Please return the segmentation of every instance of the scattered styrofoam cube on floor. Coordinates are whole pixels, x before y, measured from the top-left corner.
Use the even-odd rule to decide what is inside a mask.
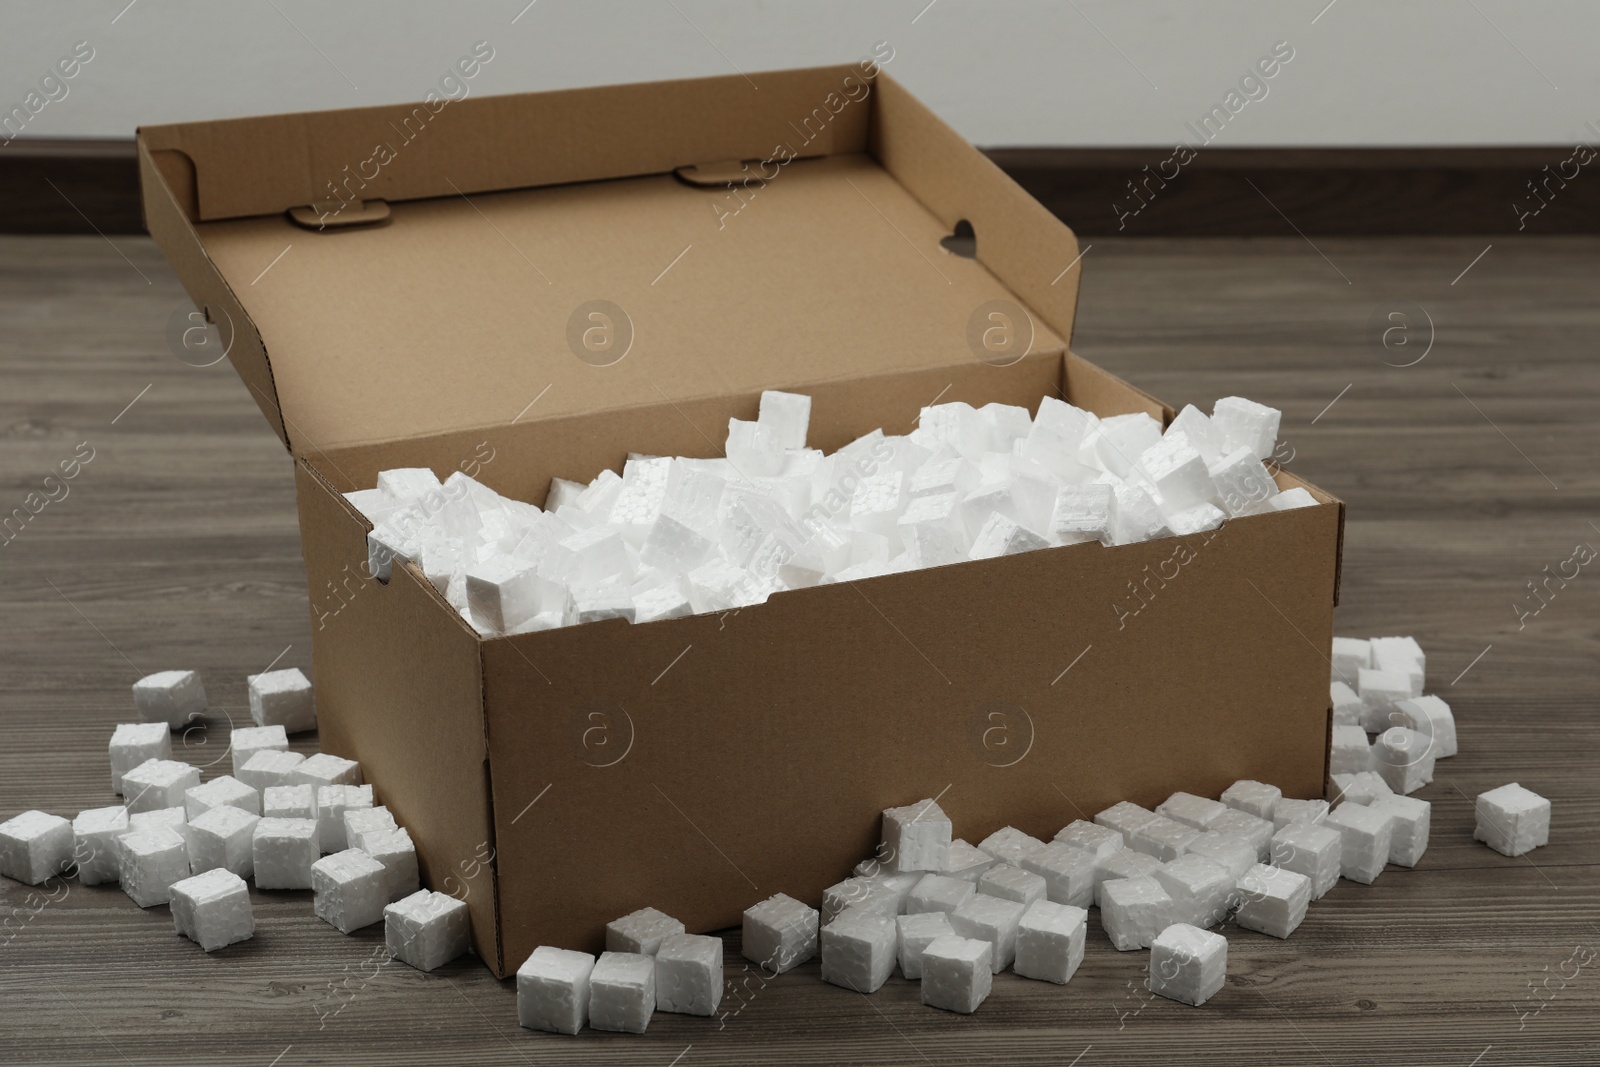
[[[385,907],[390,903],[387,893],[388,879],[385,866],[359,849],[349,849],[317,859],[311,866],[315,914],[343,933],[348,934],[383,920]]]
[[[1382,872],[1389,859],[1395,817],[1365,805],[1346,802],[1330,812],[1322,825],[1341,833],[1341,873],[1344,878],[1363,884],[1371,884]]]
[[[1424,695],[1400,701],[1395,705],[1396,718],[1399,725],[1405,725],[1429,737],[1431,741],[1430,754],[1436,758],[1447,758],[1455,756],[1458,750],[1456,725],[1449,705],[1439,697],[1432,695]]]
[[[998,861],[1015,867],[1020,866],[1022,856],[1032,849],[1044,843],[1036,838],[1013,827],[1007,826],[991,834],[978,844],[978,848],[993,857]]]
[[[891,919],[903,911],[906,896],[897,889],[875,878],[854,876],[824,890],[822,912],[822,925],[827,925],[848,908],[871,912]]]
[[[313,885],[311,867],[320,857],[316,821],[307,819],[262,818],[256,824],[252,838],[252,861],[256,886],[260,889],[311,889]]]
[[[1273,840],[1270,859],[1272,865],[1303,875],[1309,880],[1311,900],[1320,899],[1337,883],[1342,871],[1342,828],[1307,821],[1292,823],[1279,830]]]
[[[1087,912],[1084,908],[1045,900],[1035,902],[1028,907],[1019,921],[1013,970],[1020,976],[1061,984],[1068,982],[1082,961],[1085,949]]]
[[[1140,825],[1126,836],[1129,847],[1164,862],[1168,862],[1181,856],[1202,831],[1158,814],[1154,819]],[[1240,813],[1225,810],[1218,820]]]
[[[267,787],[261,794],[261,812],[264,817],[273,818],[317,820],[314,788],[309,785],[279,785]]]
[[[975,883],[981,875],[999,861],[991,855],[962,839],[954,839],[951,843],[945,867],[940,873],[952,877]]]
[[[1210,829],[1248,841],[1256,850],[1258,860],[1264,860],[1268,854],[1271,840],[1275,832],[1274,824],[1270,820],[1262,819],[1243,811],[1231,809],[1212,823]]]
[[[742,920],[741,954],[771,974],[781,974],[814,957],[818,950],[819,912],[786,894],[779,893],[745,910]]]
[[[1221,801],[1227,806],[1270,822],[1277,804],[1282,798],[1282,791],[1276,786],[1252,780],[1239,780],[1221,794]]]
[[[1045,879],[1037,874],[1009,864],[1001,863],[985,872],[976,883],[976,892],[1026,905],[1047,896],[1047,885]]]
[[[236,777],[258,792],[263,792],[269,787],[289,784],[289,774],[307,758],[298,753],[273,749],[265,749],[255,752],[248,761],[236,771]]]
[[[286,784],[305,784],[314,788],[331,785],[360,785],[362,778],[359,762],[327,753],[319,752],[308,757],[289,772]]]
[[[382,864],[386,872],[386,904],[415,892],[420,887],[418,861],[414,844],[408,832],[402,828],[365,831],[355,841],[346,843],[358,848]]]
[[[187,846],[190,868],[196,874],[221,868],[247,879],[254,877],[253,843],[255,828],[261,817],[249,811],[229,805],[221,805],[199,813],[188,825]]]
[[[316,729],[316,720],[311,683],[298,668],[288,668],[247,676],[249,699],[252,720],[259,726],[282,725],[287,733],[297,733]]]
[[[184,806],[187,789],[200,785],[200,770],[185,763],[164,759],[151,759],[124,774],[122,782],[126,804],[130,814],[167,808]]]
[[[1226,979],[1227,942],[1224,936],[1179,923],[1170,925],[1152,940],[1149,968],[1149,987],[1151,992],[1163,997],[1194,1006],[1202,1005],[1223,988]]]
[[[921,953],[931,942],[939,937],[955,933],[949,919],[949,913],[942,911],[927,911],[902,915],[896,918],[897,936],[897,957],[903,977],[914,981],[921,978]]]
[[[421,889],[383,907],[386,947],[393,956],[417,970],[430,972],[468,952],[470,942],[470,918],[465,901],[446,894]]]
[[[179,880],[170,887],[170,905],[176,931],[208,952],[252,938],[255,925],[248,887],[243,879],[227,870],[217,868]]]
[[[1426,851],[1429,841],[1431,822],[1431,803],[1413,797],[1393,795],[1377,798],[1369,806],[1380,813],[1394,816],[1389,862],[1404,867],[1414,867]]]
[[[1096,814],[1093,820],[1095,824],[1115,830],[1122,834],[1125,840],[1132,831],[1156,818],[1156,813],[1127,801],[1122,801]]]
[[[898,872],[928,871],[937,872],[943,867],[947,859],[952,834],[951,821],[933,799],[925,799],[913,804],[884,810],[882,817],[882,852],[891,870]]]
[[[654,955],[666,938],[685,933],[685,927],[682,922],[652,907],[644,907],[607,924],[605,940],[607,951],[615,952]]]
[[[1330,699],[1333,710],[1333,720],[1335,725],[1349,725],[1360,726],[1363,720],[1363,706],[1359,694],[1343,681],[1335,680],[1330,683]]]
[[[723,990],[723,945],[720,937],[685,934],[673,934],[663,940],[655,955],[656,1010],[700,1016],[713,1016],[720,1002]]]
[[[1373,748],[1376,769],[1393,792],[1404,795],[1412,793],[1433,780],[1435,760],[1431,750],[1431,738],[1421,732],[1402,726],[1394,726],[1383,732],[1379,737]]]
[[[1422,695],[1425,679],[1425,656],[1417,642],[1411,637],[1378,637],[1370,640],[1373,664],[1376,669],[1392,673],[1405,673],[1410,679],[1410,696],[1414,697]]]
[[[540,945],[518,969],[516,977],[518,1017],[520,1026],[550,1032],[576,1035],[588,1021],[590,1002],[590,979],[596,964],[596,958],[588,953]]]
[[[1320,823],[1331,807],[1326,799],[1317,798],[1306,800],[1285,797],[1275,808],[1273,818],[1275,828],[1279,829],[1292,824],[1301,822]]]
[[[1227,915],[1238,880],[1221,866],[1202,856],[1190,854],[1182,856],[1164,864],[1151,875],[1167,892],[1173,903],[1172,912],[1173,920],[1204,928],[1220,923]]]
[[[949,934],[936,938],[922,952],[921,999],[924,1004],[958,1013],[969,1014],[975,1011],[991,992],[995,970],[992,966],[993,945],[988,941]]]
[[[148,830],[131,830],[118,838],[119,866],[119,880],[124,891],[141,909],[168,903],[172,886],[190,875],[186,844],[182,835],[168,828],[158,827]]]
[[[1099,891],[1101,923],[1113,946],[1122,952],[1150,946],[1160,932],[1173,924],[1176,906],[1169,893],[1153,876],[1116,879],[1103,883]]]
[[[360,838],[370,831],[398,829],[398,824],[386,806],[376,806],[350,807],[345,810],[343,817],[346,847],[359,847]]]
[[[73,823],[63,817],[31,809],[0,824],[0,874],[26,884],[37,885],[55,875],[69,870],[72,866],[75,841]]]
[[[165,723],[169,728],[181,728],[205,714],[208,705],[203,686],[197,672],[190,670],[167,670],[142,677],[133,686],[134,701],[141,718],[147,722]]]
[[[188,824],[185,809],[179,806],[129,814],[129,830],[146,830],[162,827],[174,830],[187,842],[188,832]]]
[[[171,759],[171,729],[163,721],[120,724],[115,727],[109,745],[113,792],[122,794],[122,778],[125,773],[151,759],[162,760]]]
[[[1515,782],[1479,794],[1475,803],[1476,823],[1473,837],[1506,856],[1519,856],[1548,843],[1552,805],[1550,801]]]
[[[1335,774],[1331,776],[1335,795],[1334,800],[1360,805],[1367,804],[1381,797],[1392,795],[1393,791],[1382,776],[1373,771],[1366,771],[1354,774]]]
[[[1370,643],[1368,639],[1337,637],[1332,638],[1331,664],[1333,680],[1342,681],[1353,689],[1358,685],[1359,670],[1373,667]]]
[[[223,775],[212,780],[190,788],[185,792],[184,803],[187,818],[192,821],[204,812],[219,806],[231,806],[256,814],[261,814],[261,796],[255,789],[230,775]]]
[[[341,851],[348,847],[345,830],[344,815],[347,811],[372,808],[374,803],[373,789],[371,785],[326,785],[315,788],[315,809],[319,827],[319,846],[326,854]]]
[[[80,883],[85,886],[117,882],[120,876],[117,838],[129,829],[127,809],[119,805],[86,810],[78,814],[72,821],[72,860],[76,866]]]
[[[888,978],[895,964],[898,948],[898,929],[895,916],[858,908],[848,908],[822,928],[820,935],[822,980],[832,984],[864,993],[874,993]]]
[[[1044,879],[1046,898],[1055,903],[1082,908],[1092,905],[1099,864],[1093,854],[1060,841],[1053,841],[1024,854],[1023,869]]]
[[[1358,671],[1358,683],[1357,688],[1362,700],[1362,727],[1369,732],[1380,732],[1395,723],[1391,717],[1396,711],[1398,702],[1413,697],[1411,677],[1407,673],[1368,669]]]
[[[963,937],[988,941],[993,948],[992,965],[995,974],[1011,965],[1014,958],[1017,933],[1021,918],[1026,909],[1025,904],[979,892],[949,916],[954,932]]]
[[[1258,862],[1259,856],[1253,840],[1233,834],[1213,830],[1204,832],[1189,845],[1185,857],[1192,855],[1203,857],[1225,870],[1235,880],[1240,877]]]
[[[232,770],[233,777],[244,780],[241,770],[257,752],[269,750],[287,752],[289,748],[287,733],[281,725],[260,727],[234,727],[230,735]]]
[[[1338,724],[1333,726],[1330,759],[1330,774],[1351,774],[1373,770],[1375,761],[1365,730],[1359,725]]]
[[[1305,875],[1283,867],[1258,864],[1238,882],[1238,906],[1234,917],[1239,926],[1278,938],[1287,938],[1303,921],[1311,899],[1311,880]]]
[[[1057,843],[1065,844],[1090,854],[1097,864],[1126,848],[1125,839],[1119,831],[1084,820],[1075,820],[1057,832],[1053,840]]]
[[[1161,865],[1161,861],[1142,853],[1127,850],[1100,862],[1099,868],[1100,876],[1095,892],[1095,904],[1103,911],[1105,907],[1105,889],[1112,881],[1124,879],[1150,877]]]
[[[1247,449],[1256,459],[1265,460],[1273,455],[1282,413],[1277,409],[1237,396],[1218,398],[1214,404],[1211,419],[1212,430],[1220,437],[1220,451],[1227,452],[1240,448]]]
[[[1197,830],[1209,830],[1211,822],[1228,810],[1228,806],[1221,802],[1182,791],[1173,794],[1156,807],[1156,813]]]
[[[922,876],[907,897],[904,911],[908,915],[930,912],[952,912],[973,895],[977,889],[974,883],[962,879],[930,873]]]

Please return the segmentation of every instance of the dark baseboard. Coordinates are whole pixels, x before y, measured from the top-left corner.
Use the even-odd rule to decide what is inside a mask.
[[[1299,231],[1307,235],[1600,234],[1600,175],[1584,175],[1571,147],[1416,149],[1203,149],[1184,161],[1167,149],[1006,148],[986,150],[993,160],[1082,236],[1283,236]],[[17,140],[0,145],[0,234],[143,233],[134,145],[131,140]]]

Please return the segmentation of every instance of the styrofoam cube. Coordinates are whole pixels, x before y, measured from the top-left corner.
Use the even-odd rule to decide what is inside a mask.
[[[1506,856],[1519,856],[1548,843],[1552,805],[1550,801],[1516,783],[1511,783],[1478,795],[1475,805],[1476,819],[1474,838]]]
[[[1334,809],[1325,819],[1323,825],[1341,833],[1341,874],[1345,879],[1370,885],[1381,873],[1389,858],[1395,817],[1365,805],[1347,802]]]
[[[1184,855],[1163,865],[1151,875],[1167,892],[1173,903],[1172,920],[1203,928],[1222,922],[1231,906],[1238,880],[1221,866],[1199,855]]]
[[[315,808],[319,827],[319,846],[326,853],[342,851],[349,846],[346,838],[344,816],[347,811],[372,808],[374,801],[372,785],[326,785],[317,787]]]
[[[805,448],[812,398],[807,395],[770,390],[764,390],[760,397],[757,423],[768,428],[782,449],[798,449]]]
[[[1044,844],[1040,840],[1013,827],[1007,826],[991,834],[978,844],[978,848],[998,861],[1015,867],[1020,866],[1022,856],[1032,849]]]
[[[317,820],[314,788],[309,785],[279,785],[267,787],[261,795],[261,812],[263,817],[276,818]]]
[[[1153,876],[1116,879],[1103,883],[1099,890],[1101,923],[1113,946],[1122,952],[1150,946],[1160,932],[1174,923],[1176,906],[1169,893]]]
[[[393,816],[386,806],[349,807],[344,811],[343,819],[346,847],[360,847],[359,843],[361,836],[371,831],[398,829],[398,825]]]
[[[981,876],[976,884],[977,892],[1026,905],[1047,896],[1047,885],[1043,877],[1019,867],[1001,863],[991,868]]]
[[[311,864],[311,874],[315,914],[346,935],[382,920],[387,903],[387,874],[384,865],[358,849],[348,849],[320,858]]]
[[[1215,506],[1218,494],[1205,460],[1189,438],[1180,431],[1169,430],[1162,440],[1141,453],[1136,468],[1156,489],[1161,499],[1163,513],[1170,523],[1183,512],[1201,505]]]
[[[1166,521],[1153,497],[1144,488],[1134,485],[1118,485],[1113,487],[1116,503],[1113,512],[1113,541],[1117,546],[1146,541],[1166,536],[1171,532]]]
[[[1396,794],[1410,794],[1433,780],[1435,761],[1431,748],[1431,738],[1421,732],[1402,726],[1396,726],[1382,732],[1374,746],[1374,757],[1377,771]]]
[[[1329,801],[1319,798],[1306,800],[1290,798],[1286,798],[1280,801],[1274,811],[1273,820],[1275,828],[1280,829],[1292,824],[1301,822],[1320,823],[1329,810]]]
[[[1271,840],[1275,832],[1274,824],[1268,820],[1259,818],[1246,812],[1234,809],[1230,809],[1214,821],[1211,825],[1212,830],[1239,838],[1250,843],[1256,850],[1258,860],[1264,860],[1268,855]]]
[[[724,451],[728,459],[738,473],[746,478],[778,475],[784,466],[784,449],[772,427],[756,422],[730,418]]]
[[[1114,543],[1115,509],[1115,496],[1111,485],[1100,483],[1064,485],[1058,492],[1046,532],[1053,542],[1063,545],[1097,541],[1108,545]]]
[[[1335,774],[1331,776],[1336,800],[1359,805],[1368,804],[1381,797],[1393,795],[1393,791],[1382,776],[1373,771],[1365,771],[1355,774]]]
[[[1126,848],[1125,840],[1119,831],[1080,819],[1072,822],[1058,831],[1053,840],[1057,843],[1065,844],[1087,853],[1093,857],[1097,864]],[[1096,881],[1100,880],[1097,866]]]
[[[197,672],[190,670],[168,670],[145,676],[133,684],[134,701],[141,718],[146,722],[166,724],[169,728],[181,728],[205,714],[208,706],[203,686]]]
[[[253,788],[231,775],[223,775],[208,782],[189,788],[184,794],[184,806],[187,818],[191,821],[206,811],[219,806],[236,807],[254,814],[262,814],[261,795]]]
[[[938,873],[975,883],[982,873],[998,862],[993,856],[962,839],[954,839],[951,843],[945,867]]]
[[[1185,856],[1193,855],[1205,858],[1223,869],[1236,880],[1258,862],[1259,854],[1253,840],[1234,834],[1211,830],[1204,832],[1189,845]]]
[[[1093,820],[1095,824],[1115,830],[1123,835],[1125,842],[1132,831],[1156,818],[1156,814],[1140,806],[1127,801],[1122,801],[1096,814]]]
[[[115,727],[109,745],[113,792],[122,794],[122,778],[125,773],[151,759],[166,760],[172,756],[170,728],[162,721],[120,724]]]
[[[186,790],[200,784],[200,770],[185,763],[163,759],[151,759],[124,774],[122,782],[129,815],[166,808],[184,806]]]
[[[1333,680],[1341,681],[1353,688],[1357,687],[1359,671],[1363,669],[1370,669],[1373,665],[1369,640],[1337,636],[1332,639],[1331,663]]]
[[[1418,643],[1411,637],[1372,637],[1370,644],[1374,668],[1382,671],[1407,675],[1410,681],[1411,697],[1422,696],[1425,680],[1425,657]]]
[[[1194,1006],[1202,1005],[1223,988],[1226,978],[1227,940],[1221,935],[1180,923],[1170,925],[1152,940],[1149,970],[1149,987],[1151,992],[1163,997]]]
[[[254,930],[253,913],[247,885],[241,877],[221,868],[184,878],[170,887],[170,905],[176,931],[208,952],[252,938]]]
[[[1218,529],[1226,519],[1226,514],[1218,507],[1209,503],[1202,503],[1179,511],[1169,512],[1167,522],[1173,535],[1178,536],[1191,536]]]
[[[1351,686],[1340,680],[1335,680],[1330,683],[1330,697],[1335,725],[1360,725],[1363,719],[1363,706],[1359,695]]]
[[[1216,462],[1208,465],[1208,471],[1217,490],[1222,509],[1230,516],[1236,517],[1261,513],[1270,510],[1270,501],[1280,493],[1276,483],[1260,459],[1247,448],[1238,448],[1226,454]]]
[[[1041,401],[1028,434],[1020,446],[1021,456],[1044,467],[1057,477],[1065,481],[1086,480],[1094,475],[1093,469],[1080,461],[1081,447],[1091,427],[1091,416],[1082,410],[1055,397],[1045,396]]]
[[[656,1010],[702,1016],[713,1016],[721,1000],[723,989],[723,944],[719,937],[675,933],[663,940],[655,956]]]
[[[949,915],[954,932],[963,937],[988,941],[993,948],[992,965],[995,974],[1010,966],[1014,958],[1017,933],[1021,918],[1026,910],[1025,904],[980,892]]]
[[[823,897],[822,921],[825,926],[849,908],[875,913],[892,919],[903,911],[907,894],[892,886],[875,878],[855,876],[825,889]]]
[[[1428,848],[1431,823],[1431,803],[1412,797],[1395,795],[1377,798],[1369,806],[1381,813],[1394,816],[1389,862],[1404,867],[1414,867]]]
[[[686,933],[682,922],[652,907],[646,907],[607,923],[605,935],[606,950],[611,952],[655,955],[665,938]]]
[[[1099,864],[1094,854],[1060,841],[1053,841],[1024,854],[1023,869],[1042,878],[1045,884],[1045,897],[1054,903],[1087,909],[1093,902],[1095,885],[1097,880]]]
[[[80,883],[86,886],[119,881],[119,856],[117,838],[129,829],[127,809],[121,806],[109,806],[80,812],[72,821],[72,861],[76,866]]]
[[[1305,875],[1283,867],[1259,864],[1238,881],[1238,907],[1234,916],[1239,926],[1278,938],[1287,938],[1303,921],[1311,899],[1311,880]]]
[[[886,809],[882,816],[883,831],[882,836],[883,853],[891,869],[897,872],[925,871],[938,872],[947,861],[952,832],[951,821],[933,799],[926,799],[910,805]]]
[[[365,831],[349,844],[361,850],[383,865],[386,872],[386,904],[415,892],[419,887],[419,868],[414,844],[408,832],[402,828]]]
[[[439,492],[442,486],[438,478],[430,468],[396,468],[379,472],[376,481],[376,489],[393,504],[407,504]]]
[[[1338,724],[1333,726],[1330,765],[1330,774],[1353,774],[1374,769],[1374,757],[1365,730],[1359,725]]]
[[[289,668],[247,676],[251,716],[257,726],[282,725],[287,733],[297,733],[316,729],[316,720],[311,683],[298,668]]]
[[[1220,447],[1225,452],[1238,448],[1245,448],[1257,459],[1264,460],[1270,457],[1275,449],[1281,414],[1279,410],[1239,397],[1231,396],[1218,399],[1214,404],[1211,419],[1212,428],[1220,437]]]
[[[129,830],[146,830],[158,828],[168,828],[178,833],[187,843],[188,833],[188,825],[185,809],[179,806],[129,814]]]
[[[417,970],[429,972],[465,954],[470,947],[470,917],[465,902],[446,894],[421,889],[388,905],[383,908],[386,946],[392,955]]]
[[[535,563],[512,556],[498,554],[471,564],[465,569],[464,588],[471,619],[493,635],[512,631],[547,608],[554,595],[555,584],[540,576]]]
[[[1100,862],[1100,876],[1095,889],[1095,904],[1103,911],[1105,907],[1105,888],[1113,881],[1124,879],[1150,877],[1161,865],[1161,861],[1142,853],[1126,850]]]
[[[964,1014],[973,1013],[988,996],[992,988],[994,969],[992,965],[993,946],[989,941],[950,934],[936,938],[922,952],[921,1000],[926,1005]]]
[[[187,846],[190,868],[196,874],[221,868],[247,879],[254,877],[253,842],[256,825],[261,818],[248,810],[228,805],[222,805],[202,812],[188,824]]]
[[[897,957],[903,977],[912,980],[921,979],[921,955],[926,946],[939,937],[955,933],[949,919],[949,913],[942,911],[927,911],[897,916],[896,921],[898,950]]]
[[[1431,739],[1430,753],[1436,758],[1447,758],[1455,756],[1458,750],[1456,725],[1449,705],[1438,696],[1426,695],[1400,701],[1395,705],[1396,717],[1400,724],[1422,733]]]
[[[256,886],[260,889],[311,889],[313,884],[311,867],[320,857],[316,821],[307,819],[261,818],[256,824],[252,838],[252,861]]]
[[[1164,862],[1168,862],[1181,856],[1202,831],[1159,815],[1139,826],[1127,835],[1129,847]],[[1237,815],[1237,812],[1225,811],[1217,821],[1230,815]]]
[[[119,878],[123,890],[141,909],[168,903],[172,886],[190,875],[186,845],[183,837],[175,831],[163,826],[147,830],[131,830],[118,838]]]
[[[518,1017],[520,1026],[550,1032],[576,1035],[588,1021],[590,1000],[590,979],[596,964],[596,958],[588,953],[540,945],[519,968],[516,976]]]
[[[285,784],[304,784],[314,788],[332,785],[358,786],[363,782],[359,762],[327,753],[319,752],[308,757],[289,771]]]
[[[1019,921],[1013,970],[1020,976],[1061,984],[1068,982],[1082,961],[1085,949],[1087,911],[1083,908],[1046,900],[1035,902],[1028,907]]]
[[[1209,830],[1209,824],[1228,810],[1228,806],[1215,800],[1180,791],[1171,795],[1156,808],[1156,813],[1197,830]]]
[[[1139,455],[1161,439],[1161,424],[1146,413],[1140,412],[1134,414],[1114,416],[1102,419],[1091,430],[1084,440],[1084,450],[1091,451],[1096,462],[1105,470],[1123,479],[1128,478]]]
[[[236,776],[247,785],[259,792],[263,792],[269,787],[289,784],[288,775],[307,758],[298,753],[274,749],[265,749],[255,752],[248,761],[236,771]]]
[[[814,957],[818,951],[819,912],[786,894],[779,893],[745,910],[742,920],[741,954],[773,975],[781,974]]]
[[[1282,792],[1278,787],[1252,780],[1239,780],[1221,794],[1221,801],[1227,806],[1264,820],[1271,821],[1277,804],[1282,798]]]
[[[1311,900],[1320,899],[1337,883],[1342,871],[1342,829],[1312,822],[1294,822],[1279,830],[1273,838],[1270,861],[1272,865],[1303,875],[1309,880]]]
[[[905,911],[907,915],[929,912],[952,912],[973,895],[977,888],[974,883],[963,879],[930,873],[922,876],[907,897]]]
[[[0,874],[26,884],[37,885],[54,875],[68,871],[72,867],[75,842],[73,824],[63,817],[31,809],[0,824]]]
[[[898,929],[895,917],[859,908],[848,908],[820,930],[821,977],[826,982],[863,993],[873,993],[888,979],[896,960],[898,945]]]
[[[1398,702],[1419,695],[1412,692],[1411,676],[1403,672],[1396,672],[1373,669],[1365,669],[1358,672],[1358,683],[1357,688],[1362,700],[1362,727],[1370,732],[1379,732],[1395,724],[1392,716],[1396,714]]]
[[[257,752],[269,750],[286,752],[289,748],[287,733],[281,725],[260,727],[234,727],[230,735],[230,743],[233,777],[245,781],[242,769]]]

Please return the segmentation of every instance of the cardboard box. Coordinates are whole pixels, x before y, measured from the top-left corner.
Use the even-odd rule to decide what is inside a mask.
[[[141,129],[138,142],[147,224],[196,302],[229,340],[229,357],[292,454],[310,590],[321,748],[358,760],[418,845],[425,884],[467,899],[478,955],[505,977],[540,943],[598,950],[604,921],[650,903],[703,931],[736,925],[743,908],[779,890],[812,901],[876,845],[879,809],[935,795],[973,842],[1007,822],[1042,837],[1121,798],[1152,805],[1177,788],[1213,796],[1240,776],[1274,781],[1293,797],[1322,795],[1329,725],[1328,656],[1341,546],[1342,504],[1307,485],[1323,506],[1230,521],[1216,534],[1107,549],[1095,543],[777,594],[760,607],[636,626],[617,620],[516,637],[481,640],[417,571],[399,567],[386,585],[364,577],[366,521],[340,496],[396,465],[466,470],[502,492],[539,503],[552,475],[587,480],[632,452],[718,455],[728,417],[753,418],[761,388],[797,389],[815,397],[811,443],[830,450],[875,427],[902,434],[932,401],[1037,403],[1053,393],[1102,415],[1172,410],[1067,351],[1079,279],[1074,235],[897,84],[868,65],[733,77],[203,123]],[[996,306],[1033,337],[999,354],[968,343]],[[940,246],[963,220],[976,234],[975,259]]]

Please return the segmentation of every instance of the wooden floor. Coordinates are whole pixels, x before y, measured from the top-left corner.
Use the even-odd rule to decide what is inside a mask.
[[[1390,239],[1095,240],[1088,250],[1076,348],[1174,404],[1238,393],[1281,407],[1291,467],[1349,501],[1340,632],[1415,634],[1427,650],[1431,687],[1455,706],[1463,750],[1420,795],[1433,802],[1432,847],[1416,870],[1391,869],[1371,888],[1341,882],[1287,942],[1231,929],[1228,986],[1201,1010],[1153,999],[1140,985],[1147,954],[1113,952],[1093,921],[1084,967],[1066,988],[1001,976],[979,1014],[964,1018],[921,1007],[916,986],[897,978],[870,999],[821,983],[815,962],[766,985],[741,971],[735,930],[727,933],[730,1016],[725,1022],[657,1014],[646,1036],[536,1034],[516,1026],[514,991],[468,957],[428,976],[382,960],[380,927],[346,938],[314,917],[306,893],[257,893],[255,940],[208,956],[175,936],[166,907],[141,912],[116,887],[57,887],[54,901],[0,878],[0,1060],[6,1063],[275,1064],[1057,1064],[1592,1064],[1600,1062],[1600,810],[1596,784],[1600,743],[1600,564],[1586,567],[1535,614],[1527,585],[1559,570],[1580,544],[1600,547],[1600,238],[1394,240]],[[288,460],[227,363],[200,370],[177,360],[167,342],[169,316],[187,301],[146,238],[0,238],[0,510],[10,511],[83,445],[94,457],[0,554],[0,819],[32,807],[68,814],[109,803],[106,744],[112,724],[132,718],[129,685],[140,673],[175,666],[201,669],[213,704],[236,723],[246,718],[243,677],[270,664],[309,667],[309,625]],[[1512,861],[1471,842],[1471,796],[1515,779],[1555,801],[1550,846]],[[225,727],[185,737],[180,758],[209,767],[226,752]],[[1379,345],[1369,324],[1409,305],[1409,331]]]

